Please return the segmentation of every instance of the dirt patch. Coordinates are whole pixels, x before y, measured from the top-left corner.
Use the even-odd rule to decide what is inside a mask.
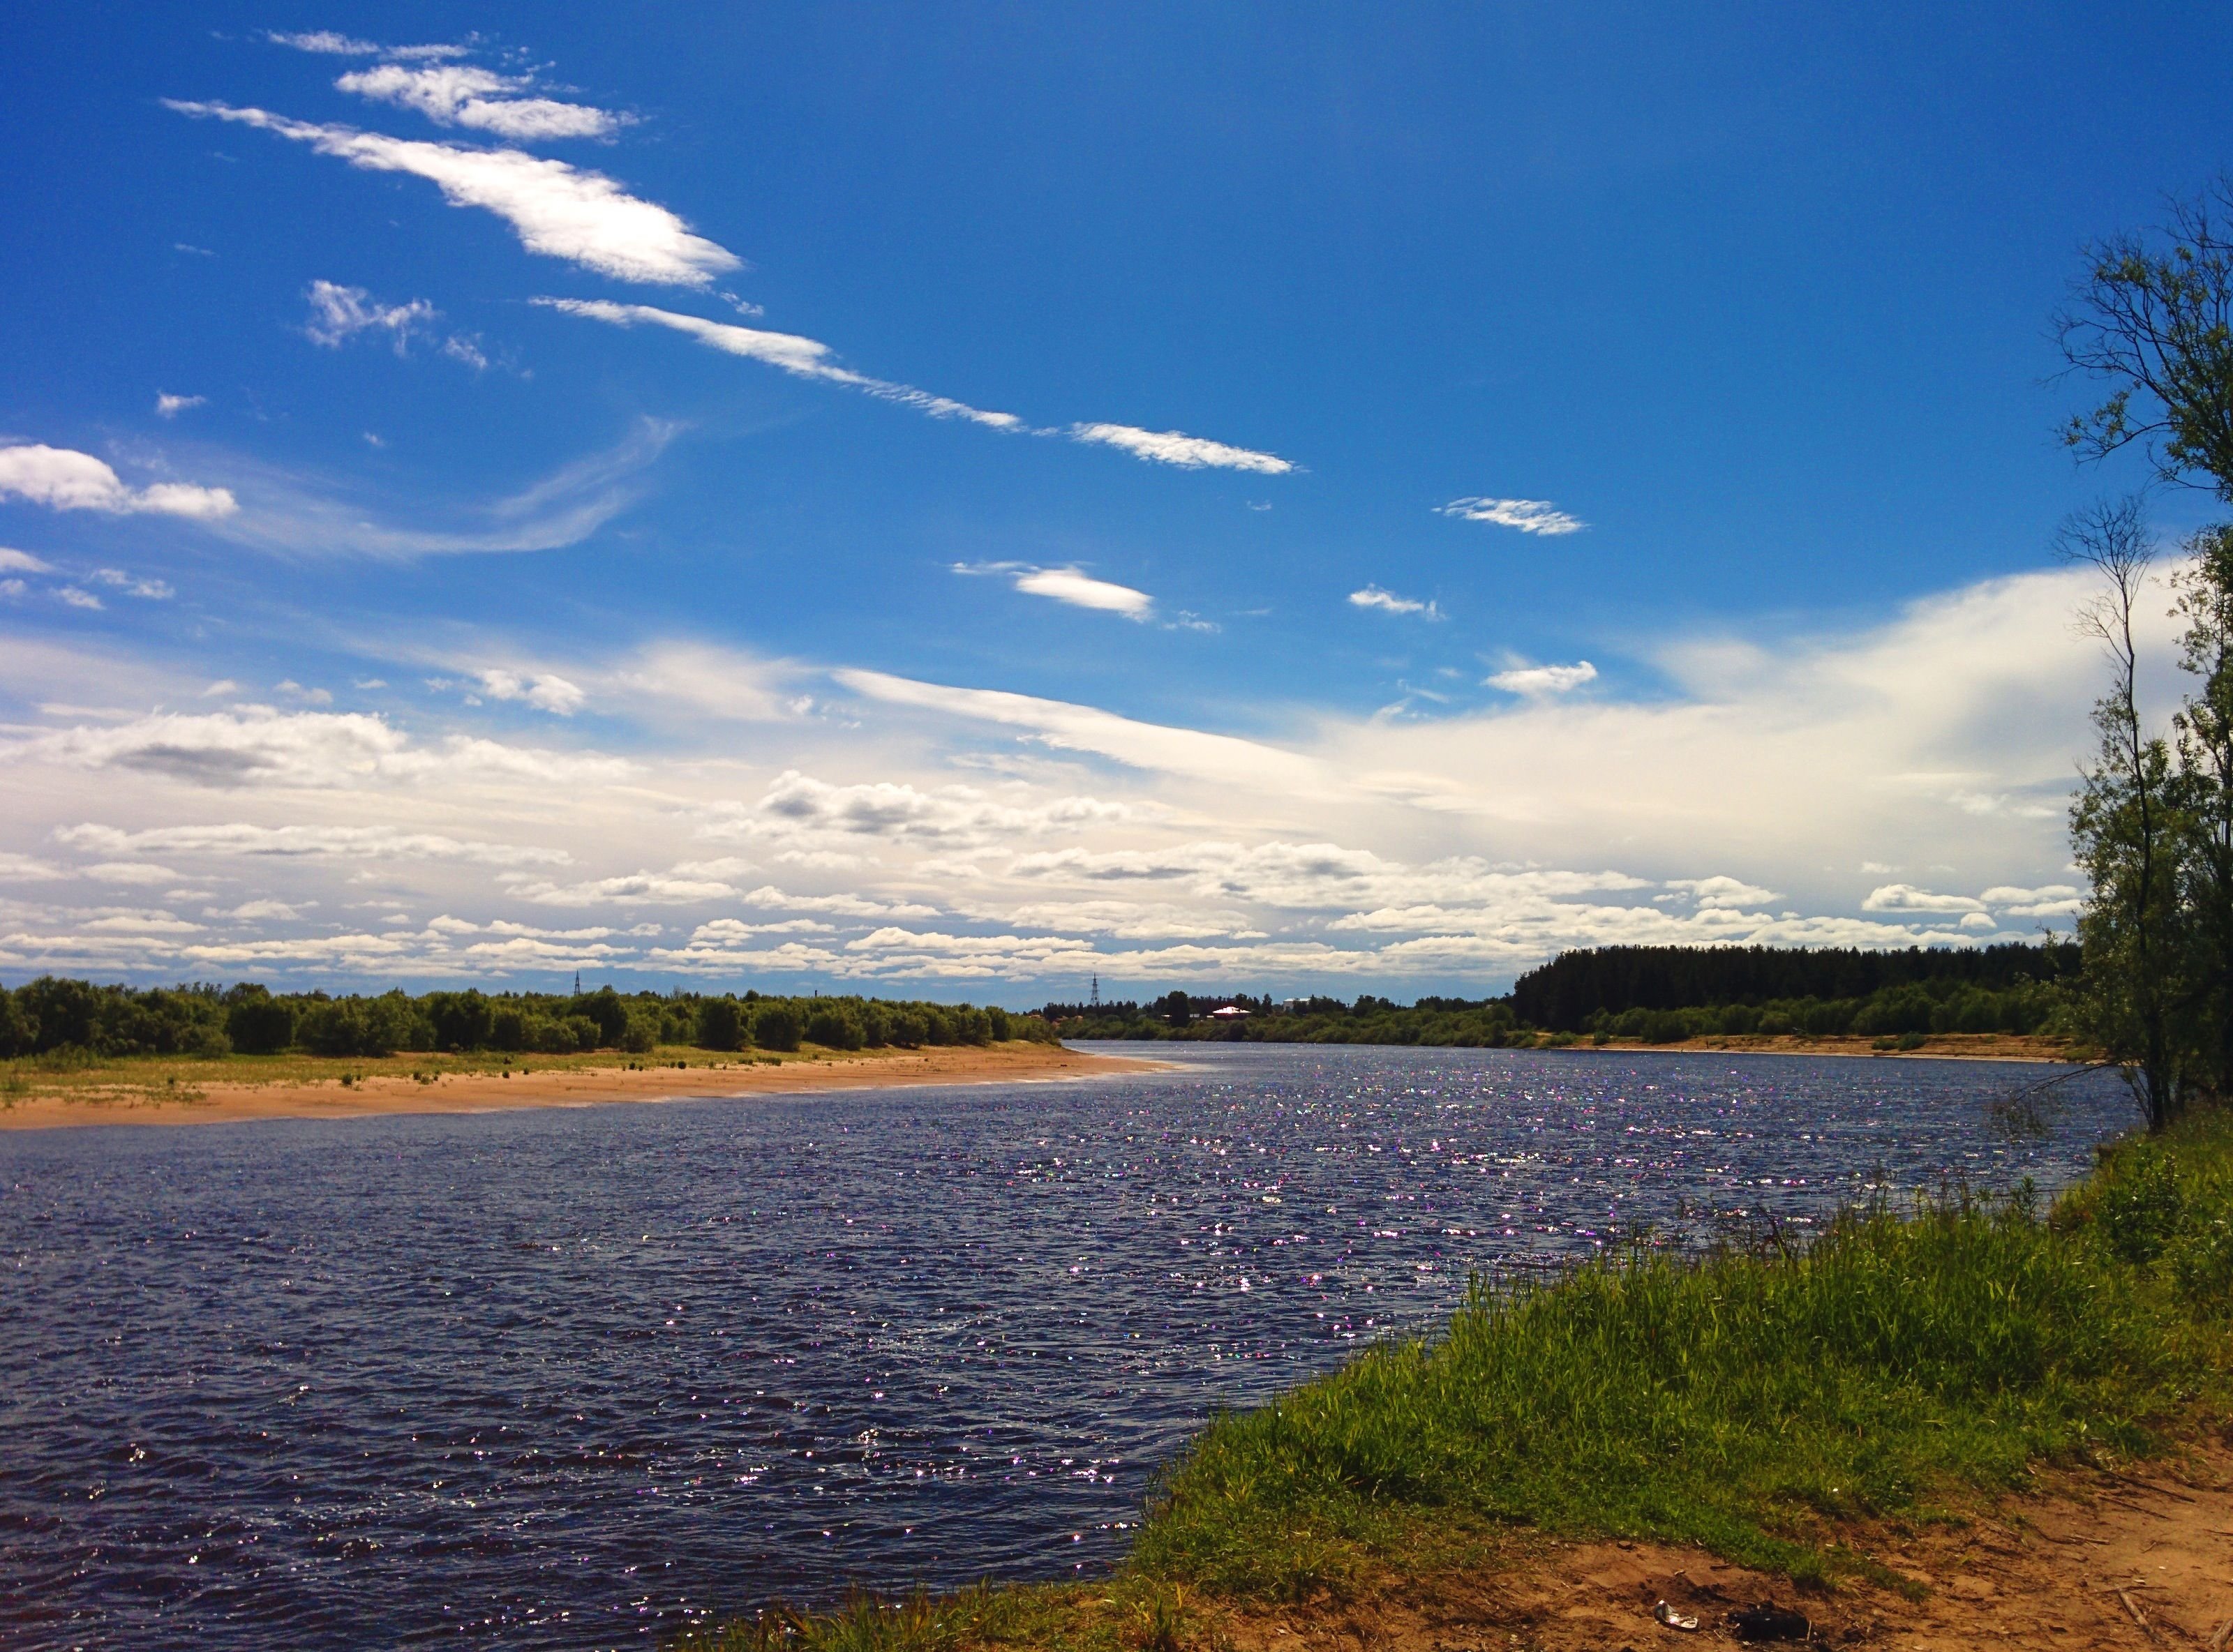
[[[1764,1603],[1805,1616],[1804,1637],[1752,1640],[1754,1645],[1852,1646],[1924,1652],[1976,1649],[2204,1648],[2221,1652],[2233,1644],[2233,1449],[2216,1442],[2197,1446],[2178,1460],[2118,1473],[2084,1472],[2059,1476],[2040,1494],[2002,1500],[1965,1522],[1851,1534],[1853,1546],[1885,1570],[1885,1579],[1801,1592],[1787,1580],[1716,1561],[1702,1551],[1648,1544],[1566,1544],[1522,1538],[1477,1567],[1368,1586],[1339,1601],[1232,1616],[1221,1628],[1240,1652],[1606,1652],[1748,1643],[1735,1617]],[[1697,1620],[1696,1631],[1666,1626],[1654,1614],[1662,1601],[1673,1618]]]

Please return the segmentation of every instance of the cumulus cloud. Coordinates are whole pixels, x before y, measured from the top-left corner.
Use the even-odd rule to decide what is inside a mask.
[[[54,571],[53,565],[30,553],[0,546],[0,572],[50,573]]]
[[[525,673],[492,667],[478,673],[482,691],[494,699],[521,702],[559,716],[570,716],[586,702],[586,692],[573,682],[554,673]]]
[[[98,596],[81,589],[71,586],[63,586],[55,589],[53,595],[66,605],[85,610],[99,611],[106,607]]]
[[[811,848],[849,839],[970,847],[1045,836],[1142,817],[1143,811],[1129,804],[1077,795],[1012,803],[965,784],[927,789],[887,782],[836,785],[791,770],[780,774],[754,806],[713,810],[700,832],[708,837],[746,837]]]
[[[518,880],[511,884],[514,893],[537,904],[557,906],[622,905],[687,905],[735,896],[738,891],[725,881],[671,872],[664,873],[648,870],[561,885],[544,881]]]
[[[1571,665],[1515,667],[1485,678],[1485,685],[1527,697],[1546,697],[1566,693],[1597,679],[1598,671],[1592,662],[1582,660]]]
[[[1443,616],[1436,603],[1403,597],[1376,585],[1369,585],[1350,594],[1347,600],[1352,606],[1397,615],[1421,615],[1429,619],[1440,619]]]
[[[1462,498],[1438,508],[1439,513],[1466,520],[1492,524],[1540,536],[1560,536],[1582,530],[1587,524],[1547,501],[1517,498]]]
[[[205,405],[208,399],[201,395],[185,395],[159,392],[154,407],[158,416],[167,420],[173,418],[181,412]]]
[[[165,514],[205,521],[231,515],[238,507],[230,491],[173,483],[156,483],[138,490],[127,486],[107,463],[84,452],[36,444],[0,446],[0,500],[12,496],[58,511],[93,511],[113,514]]]
[[[1983,903],[1972,897],[1936,892],[1910,885],[1896,883],[1878,887],[1872,891],[1862,902],[1862,910],[1875,913],[1964,913],[1982,911]]]
[[[1175,432],[1156,432],[1120,424],[1095,422],[1073,424],[1067,428],[1071,437],[1078,442],[1116,447],[1143,459],[1189,469],[1216,468],[1276,475],[1290,473],[1297,468],[1292,462],[1270,453],[1249,450]]]
[[[1724,875],[1717,875],[1696,880],[1679,879],[1667,881],[1669,889],[1687,895],[1700,908],[1741,909],[1778,900],[1777,892]]]
[[[285,712],[265,706],[244,706],[229,712],[194,714],[160,712],[108,726],[83,725],[30,735],[0,749],[0,756],[86,770],[135,771],[206,788],[277,787],[325,789],[462,778],[537,783],[614,780],[632,771],[625,759],[511,746],[459,734],[425,747],[378,714]]]
[[[631,195],[604,174],[511,149],[485,150],[361,132],[347,126],[306,123],[253,107],[166,100],[166,106],[190,117],[218,119],[271,132],[363,170],[416,175],[434,184],[452,206],[485,209],[506,221],[529,251],[564,260],[622,281],[700,289],[742,264],[734,253],[691,231],[683,219],[666,208]]]
[[[2075,917],[2082,908],[2082,894],[2077,888],[2062,883],[2029,888],[2010,886],[1995,886],[1983,890],[1979,899],[1990,907],[2000,909],[2005,916],[2041,919]]]
[[[439,125],[473,128],[518,141],[609,137],[624,124],[623,118],[604,109],[527,94],[533,84],[531,76],[505,76],[478,68],[452,63],[415,68],[391,62],[342,75],[335,83],[337,89],[375,101],[413,108]]]

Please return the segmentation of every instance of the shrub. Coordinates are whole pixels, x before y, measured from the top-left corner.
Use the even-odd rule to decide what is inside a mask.
[[[735,1051],[750,1044],[752,1031],[747,1023],[744,1008],[734,998],[727,997],[705,998],[699,1003],[694,1040],[700,1048],[720,1051]]]
[[[661,1019],[655,1011],[637,1011],[630,1015],[620,1037],[619,1047],[628,1054],[649,1054],[661,1042]]]
[[[296,1019],[294,1007],[284,1000],[274,998],[258,986],[251,995],[243,994],[227,1012],[226,1031],[235,1049],[249,1054],[274,1054],[289,1048],[294,1042]]]
[[[844,1006],[832,1004],[819,1004],[808,1015],[804,1031],[806,1040],[832,1049],[850,1050],[861,1049],[863,1042],[863,1030],[850,1011]]]
[[[791,1051],[798,1049],[802,1032],[800,1018],[793,1010],[783,1005],[763,1001],[753,1019],[752,1031],[754,1040],[762,1047],[772,1050]]]

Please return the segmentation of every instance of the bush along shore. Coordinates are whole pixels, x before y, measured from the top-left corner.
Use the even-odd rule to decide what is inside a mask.
[[[620,993],[609,985],[574,994],[487,993],[476,990],[333,997],[322,992],[277,995],[253,983],[143,989],[44,976],[11,992],[0,987],[0,1057],[60,1067],[144,1055],[220,1060],[231,1055],[382,1057],[401,1051],[452,1055],[647,1053],[671,1046],[726,1053],[745,1050],[797,1051],[804,1042],[830,1050],[985,1044],[1017,1039],[1056,1042],[1054,1028],[1039,1018],[993,1007],[843,997],[783,998],[759,994]]]
[[[2107,1150],[2092,1179],[2044,1210],[2028,1187],[1997,1200],[1953,1189],[1905,1213],[1880,1206],[1851,1212],[1801,1251],[1771,1242],[1682,1258],[1644,1248],[1577,1268],[1556,1281],[1505,1292],[1481,1284],[1437,1337],[1383,1344],[1264,1408],[1216,1418],[1165,1475],[1130,1558],[1114,1577],[1093,1584],[990,1588],[815,1614],[775,1610],[687,1632],[686,1648],[952,1648],[1012,1644],[1175,1648],[1216,1642],[1232,1613],[1338,1595],[1370,1579],[1416,1581],[1487,1551],[1467,1536],[1527,1529],[1553,1538],[1650,1540],[1693,1545],[1821,1590],[1890,1577],[1870,1547],[1886,1522],[1957,1519],[2063,1465],[2113,1465],[2164,1452],[2191,1429],[2224,1420],[2233,1392],[2233,1120],[2214,1109]]]
[[[2068,943],[1879,952],[1751,947],[1613,947],[1570,951],[1519,978],[1509,995],[1477,1000],[1427,996],[1407,1006],[1368,993],[1354,1000],[1195,994],[1181,989],[1143,1002],[1048,1004],[1038,1013],[1068,1038],[1327,1043],[1500,1048],[1560,1047],[1621,1042],[1667,1044],[1708,1038],[1881,1039],[1881,1048],[1920,1049],[1936,1036],[1994,1035],[2067,1043],[2076,1026],[2080,950]]]

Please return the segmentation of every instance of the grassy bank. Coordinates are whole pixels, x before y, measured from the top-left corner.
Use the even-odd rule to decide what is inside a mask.
[[[1993,1204],[1954,1193],[1918,1211],[1853,1213],[1804,1250],[1728,1250],[1687,1261],[1647,1252],[1579,1270],[1554,1284],[1504,1297],[1481,1291],[1434,1341],[1384,1345],[1260,1409],[1218,1418],[1169,1473],[1124,1570],[1107,1584],[990,1590],[814,1616],[777,1616],[697,1633],[693,1648],[790,1645],[831,1649],[1012,1644],[1176,1648],[1204,1602],[1300,1597],[1355,1577],[1429,1569],[1462,1553],[1468,1536],[1520,1525],[1557,1535],[1647,1538],[1698,1544],[1728,1558],[1825,1583],[1872,1565],[1855,1537],[1879,1519],[1923,1520],[2025,1484],[2041,1464],[2140,1455],[2233,1399],[2233,1125],[2221,1114],[2115,1149],[2089,1181],[2045,1212],[2024,1197]]]

